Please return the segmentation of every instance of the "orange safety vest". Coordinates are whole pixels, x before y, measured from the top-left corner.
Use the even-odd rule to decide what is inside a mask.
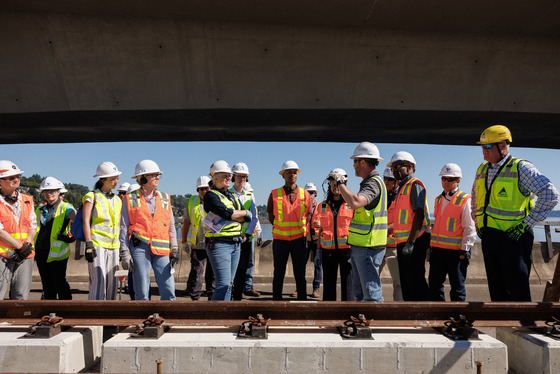
[[[334,217],[330,205],[325,201],[320,205],[320,209],[314,221],[319,220],[321,224],[320,239],[320,244],[322,249],[335,249],[334,224]],[[347,243],[349,226],[353,216],[354,211],[350,208],[348,204],[343,202],[339,209],[336,220],[337,225],[336,236],[336,243],[338,243],[338,248],[341,249],[350,248],[350,245]]]
[[[17,222],[10,207],[5,204],[0,204],[0,220],[4,226],[4,230],[12,236],[13,238],[22,243],[26,243],[31,223],[29,217],[33,209],[33,199],[30,195],[20,194],[21,198],[21,213],[19,222]],[[9,258],[9,252],[14,249],[11,245],[0,240],[0,255],[6,258]],[[30,255],[26,258],[31,258],[35,257],[35,251],[32,251]]]
[[[409,237],[414,215],[410,199],[410,192],[413,184],[418,183],[425,188],[422,182],[417,177],[413,177],[400,188],[398,194],[391,206],[395,205],[394,222],[394,231],[395,239],[397,244],[407,241]],[[422,227],[418,235],[420,236],[429,228],[430,222],[427,200],[425,198],[424,211],[424,217]]]
[[[439,195],[435,200],[434,216],[435,220],[432,230],[430,246],[447,249],[460,250],[462,246],[463,228],[461,224],[461,218],[464,207],[471,195],[459,190],[453,196],[446,206],[442,213],[441,208],[443,196]]]
[[[149,245],[153,254],[158,255],[170,255],[170,239],[169,229],[171,209],[170,199],[168,194],[157,191],[154,216],[152,216],[148,207],[144,196],[140,193],[140,189],[136,191],[126,194],[129,222],[128,232],[129,240],[133,231],[141,241]]]
[[[389,207],[388,206],[387,215],[388,220],[387,224],[389,225],[394,222],[395,207],[396,205],[394,201],[393,202]],[[395,248],[396,246],[396,242],[394,232],[393,232],[389,234],[388,234],[386,247]]]
[[[271,191],[272,193],[274,213],[273,232],[273,239],[285,240],[289,241],[297,239],[305,236],[307,231],[307,218],[305,215],[306,209],[306,205],[309,200],[309,193],[303,189],[298,187],[297,200],[292,204],[285,192],[283,187]]]

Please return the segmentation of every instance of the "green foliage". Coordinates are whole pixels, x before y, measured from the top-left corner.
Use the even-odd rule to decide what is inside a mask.
[[[258,216],[260,221],[268,220],[267,206],[265,205],[258,205],[257,208]]]
[[[183,216],[184,212],[188,205],[188,202],[191,196],[191,194],[187,194],[185,195],[171,195],[171,200],[173,209],[173,213],[175,217],[179,217]]]

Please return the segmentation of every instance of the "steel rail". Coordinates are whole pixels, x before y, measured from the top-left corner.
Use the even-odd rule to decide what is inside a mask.
[[[153,313],[157,313],[164,318],[166,324],[186,326],[233,326],[247,320],[249,316],[260,314],[266,319],[271,318],[268,326],[338,326],[352,316],[364,314],[367,319],[372,320],[372,326],[441,326],[453,316],[465,315],[467,319],[474,321],[474,326],[541,326],[553,317],[560,318],[560,303],[541,302],[537,303],[489,302],[384,302],[380,303],[364,302],[271,301],[172,301],[24,301],[4,300],[0,302],[0,321],[15,324],[30,324],[39,320],[45,315],[53,313],[64,318],[63,325],[90,325],[121,326],[136,325]]]

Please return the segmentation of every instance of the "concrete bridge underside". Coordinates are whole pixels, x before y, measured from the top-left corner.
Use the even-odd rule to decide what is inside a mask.
[[[483,128],[500,122],[511,127],[515,146],[560,148],[560,0],[537,0],[523,2],[474,0],[459,2],[387,0],[248,0],[232,1],[200,0],[132,0],[112,1],[60,0],[19,0],[0,4],[0,105],[1,143],[170,140],[333,141],[358,141],[441,144],[474,144]]]

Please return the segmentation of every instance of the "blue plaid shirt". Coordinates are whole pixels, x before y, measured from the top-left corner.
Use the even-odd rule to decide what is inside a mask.
[[[534,207],[523,221],[532,229],[538,221],[545,220],[550,212],[557,204],[559,200],[559,194],[553,184],[546,176],[542,175],[534,165],[527,161],[522,161],[518,163],[519,177],[519,185],[520,191],[523,195],[528,196],[532,193],[538,197]],[[508,153],[505,157],[496,164],[489,164],[487,184],[489,188],[498,171],[504,163],[510,159],[511,155]],[[476,179],[472,188],[472,196],[471,215],[476,222],[475,212],[476,214]]]

